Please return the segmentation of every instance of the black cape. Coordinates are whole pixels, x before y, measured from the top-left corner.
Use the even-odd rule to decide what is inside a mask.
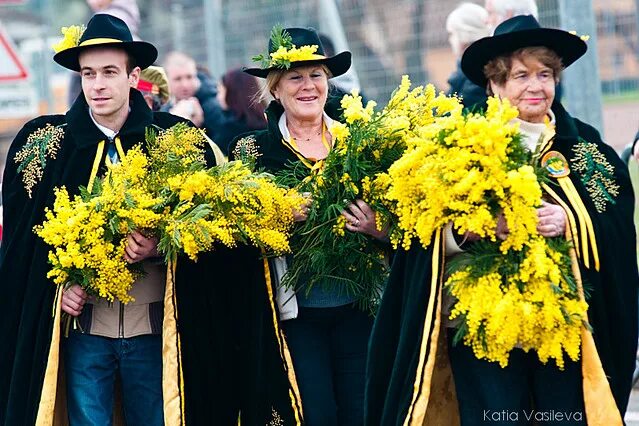
[[[247,251],[255,259],[252,249],[242,248],[238,250],[221,250],[203,255],[197,263],[178,258],[176,271],[170,270],[166,288],[163,333],[163,379],[165,424],[207,424],[233,409],[233,424],[237,423],[240,411],[247,424],[264,424],[279,417],[288,424],[297,424],[299,416],[284,354],[272,316],[275,311],[265,284],[259,291],[252,292],[256,282],[266,283],[268,275],[254,262],[247,268]],[[27,123],[16,137],[10,149],[3,179],[4,232],[0,254],[0,336],[6,348],[0,352],[0,424],[12,425],[43,424],[66,424],[63,391],[58,385],[60,329],[59,291],[46,276],[49,269],[47,255],[50,248],[34,234],[33,227],[44,222],[44,209],[53,205],[55,187],[65,186],[71,195],[78,193],[79,186],[86,186],[91,175],[98,144],[104,137],[91,120],[84,97],[79,97],[66,115],[42,116]],[[55,159],[48,157],[41,177],[33,187],[32,198],[28,196],[23,178],[14,159],[30,135],[48,124],[61,128],[64,133]],[[129,115],[119,134],[124,151],[143,141],[147,128],[165,129],[185,120],[166,113],[152,113],[138,90],[131,90]],[[207,149],[206,158],[210,165],[216,164],[213,149]],[[104,173],[106,148],[99,159],[100,174]],[[203,311],[201,303],[209,294],[215,296]],[[232,375],[239,379],[230,384]]]
[[[588,317],[593,329],[592,337],[597,350],[586,349],[586,340],[582,347],[582,364],[590,366],[601,365],[584,372],[584,394],[587,416],[593,413],[605,413],[615,419],[623,417],[627,407],[637,346],[637,305],[639,282],[637,267],[635,227],[633,223],[634,197],[627,169],[612,148],[603,142],[594,128],[570,116],[558,102],[552,108],[556,117],[556,134],[548,150],[561,152],[568,161],[571,171],[569,176],[592,221],[600,265],[599,271],[594,267],[594,248],[588,247],[589,266],[585,265],[582,251],[578,266],[583,281],[590,289]],[[374,327],[369,348],[366,394],[366,425],[431,424],[458,424],[456,399],[445,347],[442,343],[445,333],[441,332],[441,289],[444,249],[440,239],[424,250],[416,240],[409,251],[399,251],[396,255],[389,280]],[[601,197],[586,188],[589,174],[576,171],[577,152],[593,145],[614,169],[614,180],[620,191],[603,211],[597,209],[596,201],[601,207]],[[564,191],[557,184],[550,187],[577,218],[575,209]],[[600,390],[595,401],[585,395]]]

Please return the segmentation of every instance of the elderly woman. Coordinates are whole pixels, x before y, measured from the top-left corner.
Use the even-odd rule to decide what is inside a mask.
[[[562,421],[568,424],[621,424],[630,393],[637,338],[637,295],[638,281],[635,234],[633,224],[634,198],[627,171],[614,151],[604,143],[594,128],[570,116],[555,98],[555,89],[562,71],[585,53],[587,44],[578,37],[562,30],[542,28],[533,16],[517,16],[500,24],[492,37],[483,38],[469,46],[462,57],[462,70],[469,79],[493,95],[506,99],[520,111],[517,120],[526,146],[532,151],[541,153],[541,165],[549,170],[551,182],[538,213],[537,231],[546,238],[565,235],[567,227],[581,230],[581,244],[575,247],[579,272],[588,294],[588,317],[593,333],[583,329],[580,361],[567,361],[562,371],[553,362],[542,364],[535,353],[516,349],[511,352],[507,367],[476,358],[469,346],[450,344],[456,329],[438,335],[439,313],[427,315],[425,302],[431,293],[429,262],[437,248],[415,248],[396,257],[372,337],[367,394],[367,424],[397,424],[401,421],[425,420],[427,424],[476,424],[487,422],[523,424]],[[385,344],[385,350],[399,353],[391,370],[375,348]],[[388,348],[387,340],[393,334],[399,334],[397,348]],[[498,225],[497,235],[503,239],[509,231],[504,225]],[[432,337],[447,335],[449,343],[445,345]],[[424,369],[418,370],[417,358],[426,360]],[[552,167],[543,159],[553,157]],[[389,388],[380,394],[375,388]]]
[[[360,425],[363,417],[364,380],[368,338],[372,325],[372,317],[355,307],[355,297],[340,290],[340,282],[320,282],[307,291],[298,291],[296,300],[289,301],[282,307],[289,313],[291,304],[297,303],[297,316],[294,307],[290,314],[282,311],[282,326],[291,355],[295,373],[301,396],[305,425]],[[271,39],[269,51],[305,52],[281,62],[272,59],[261,68],[245,69],[247,73],[266,79],[265,94],[274,97],[266,111],[268,129],[242,136],[230,146],[230,156],[237,156],[240,148],[250,146],[255,153],[258,166],[272,172],[284,169],[288,163],[299,161],[311,172],[311,168],[319,166],[332,147],[331,125],[340,115],[338,99],[329,99],[329,79],[344,74],[351,65],[351,52],[343,52],[331,57],[326,57],[317,33],[313,29],[291,28],[283,30],[290,35],[293,47],[277,45],[277,39]],[[356,200],[345,213],[348,230],[382,237],[382,233],[375,229],[375,214],[362,200]],[[306,206],[303,211],[296,213],[296,220],[306,220]],[[314,54],[310,52],[310,45],[318,48]],[[304,283],[298,283],[298,288],[303,288]]]

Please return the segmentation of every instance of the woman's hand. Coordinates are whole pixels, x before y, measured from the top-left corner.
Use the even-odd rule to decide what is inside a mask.
[[[302,196],[306,198],[305,204],[302,204],[299,210],[293,208],[293,216],[294,222],[302,222],[307,220],[308,216],[309,209],[312,203],[312,198],[310,193],[302,193]]]
[[[388,230],[386,229],[381,231],[376,228],[376,213],[367,203],[360,199],[358,199],[347,206],[347,210],[343,210],[342,214],[346,219],[345,228],[352,232],[357,232],[369,235],[380,240],[388,240]]]
[[[537,230],[539,234],[545,237],[556,237],[564,234],[566,230],[566,218],[564,210],[560,206],[543,201],[542,202],[542,207],[537,209],[537,215],[538,219]]]

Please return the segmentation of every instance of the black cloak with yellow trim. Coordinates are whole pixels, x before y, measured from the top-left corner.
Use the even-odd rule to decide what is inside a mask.
[[[586,235],[587,242],[574,240],[578,260],[573,269],[589,290],[588,315],[593,334],[583,329],[582,368],[584,399],[588,423],[599,425],[622,424],[630,393],[637,346],[637,308],[639,281],[637,267],[635,227],[633,223],[634,195],[626,168],[612,148],[604,143],[595,129],[571,117],[557,101],[552,108],[556,118],[556,135],[543,150],[562,153],[571,168],[569,178],[573,189],[566,192],[567,185],[553,182],[548,186],[556,197],[555,202],[563,206],[572,222],[568,227],[573,228],[578,236]],[[440,231],[431,245],[424,250],[416,240],[409,251],[398,251],[375,323],[369,347],[366,388],[365,425],[459,425],[458,407],[441,322],[442,272],[445,256]],[[610,180],[599,179],[596,172],[605,169],[610,176]]]
[[[55,187],[65,186],[71,195],[79,193],[78,187],[88,185],[96,163],[98,173],[103,174],[106,154],[102,141],[104,137],[91,120],[85,98],[81,94],[66,115],[40,116],[26,124],[11,144],[3,179],[4,232],[0,253],[0,335],[4,348],[0,353],[0,425],[49,425],[67,424],[60,350],[60,290],[46,277],[49,267],[47,256],[50,247],[34,234],[33,227],[43,222],[45,208],[53,205]],[[245,263],[247,248],[237,250],[222,250],[202,256],[197,264],[180,259],[168,269],[163,330],[163,385],[165,425],[208,424],[219,418],[215,409],[227,410],[227,403],[236,407],[232,424],[237,424],[238,418],[247,419],[245,424],[266,424],[279,416],[295,425],[296,412],[283,349],[272,318],[275,310],[266,285],[250,295],[248,284],[268,282],[268,275],[260,265]],[[144,140],[146,128],[165,129],[185,120],[166,113],[152,113],[138,90],[130,90],[130,113],[118,135],[124,152]],[[14,157],[31,140],[34,133],[44,128],[44,135],[63,132],[56,156],[43,154],[42,175],[35,178],[30,198],[26,189],[30,184],[24,181]],[[234,294],[229,300],[214,299],[216,312],[198,311],[197,300],[202,298],[199,291],[215,292],[219,295]],[[216,387],[194,392],[199,372],[206,373]],[[212,144],[206,151],[207,162],[212,165],[224,160],[219,149]],[[224,400],[231,375],[244,380],[236,382],[251,386],[232,393]],[[194,324],[189,318],[203,313],[221,321]],[[198,423],[195,419],[201,419],[198,409],[202,404],[211,407],[209,421]],[[255,385],[264,377],[273,378],[274,385],[268,387]],[[197,337],[215,340],[215,344],[198,346]],[[226,339],[227,335],[251,333],[243,339]],[[184,288],[183,300],[177,303],[176,289]],[[236,323],[230,322],[241,313],[249,313]],[[243,356],[235,358],[238,349],[237,341]],[[262,281],[253,279],[257,273]],[[219,362],[231,359],[232,363]]]

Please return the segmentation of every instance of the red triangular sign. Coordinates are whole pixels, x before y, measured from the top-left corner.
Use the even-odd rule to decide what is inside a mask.
[[[0,82],[26,80],[28,77],[28,72],[17,55],[15,47],[8,36],[8,35],[0,25]]]

